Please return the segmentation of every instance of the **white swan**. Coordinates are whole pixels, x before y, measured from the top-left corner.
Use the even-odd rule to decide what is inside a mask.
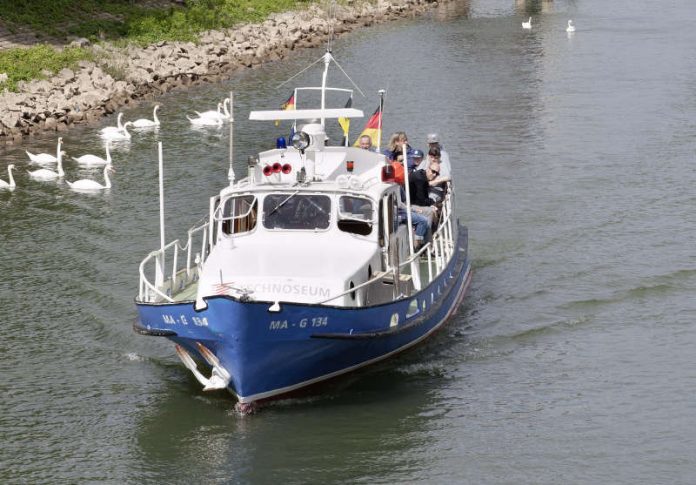
[[[223,103],[217,103],[217,110],[211,110],[207,111],[200,113],[202,112],[193,111],[201,118],[223,119],[225,115],[224,115],[222,111],[223,107]]]
[[[73,157],[71,158],[81,165],[90,166],[97,166],[110,165],[112,161],[110,153],[110,140],[106,140],[106,157],[105,159],[95,155],[89,154],[78,157]]]
[[[32,162],[39,164],[48,164],[57,162],[59,154],[65,155],[67,153],[63,152],[61,153],[62,138],[58,138],[57,152],[55,156],[47,153],[33,154],[28,151],[25,151],[29,157]]]
[[[103,185],[99,183],[94,180],[88,179],[81,179],[74,182],[66,181],[72,190],[77,190],[91,191],[98,190],[102,190],[111,188],[111,181],[108,174],[109,170],[115,172],[115,171],[110,164],[109,164],[104,167],[104,174],[105,184]]]
[[[186,116],[187,118],[193,126],[221,126],[223,122],[222,123],[222,118],[207,117],[191,118],[187,115]]]
[[[14,163],[7,166],[7,170],[8,168],[9,183],[4,181],[0,178],[0,190],[4,189],[8,189],[12,190],[17,186],[13,177],[12,171],[15,167]]]
[[[526,22],[522,22],[522,28],[525,29],[531,29],[531,21],[532,17],[529,17],[529,20]]]
[[[119,131],[103,133],[101,135],[102,138],[106,140],[114,140],[112,141],[121,140],[130,140],[131,136],[127,129],[127,128],[134,123],[129,121],[125,123]]]
[[[566,32],[575,32],[575,26],[571,23],[573,22],[572,20],[568,20],[568,25],[566,29]]]
[[[231,102],[230,98],[225,98],[223,102],[223,106],[224,114],[226,120],[231,120],[232,118],[229,108]]]
[[[36,179],[34,180],[49,181],[54,180],[63,177],[64,173],[62,165],[62,154],[59,150],[57,160],[57,171],[52,170],[43,168],[33,171],[27,171],[31,178]],[[59,147],[62,142],[62,138],[59,138]]]
[[[123,114],[124,113],[120,112],[119,113],[117,117],[117,125],[116,127],[112,126],[102,128],[100,131],[100,135],[104,136],[108,133],[116,133],[122,130],[123,129],[123,125],[121,121]]]
[[[137,128],[156,127],[160,125],[160,122],[157,116],[157,110],[159,109],[159,105],[155,105],[153,112],[153,120],[146,119],[142,118],[143,119],[138,119],[132,122],[133,127]]]

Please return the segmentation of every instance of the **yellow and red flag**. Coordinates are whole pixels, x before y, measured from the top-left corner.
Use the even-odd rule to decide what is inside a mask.
[[[376,141],[381,139],[382,120],[382,107],[381,102],[380,104],[373,114],[366,123],[365,127],[355,141],[354,146],[359,146],[359,140],[361,136],[367,135],[371,137],[373,145],[374,145],[378,142]]]
[[[348,144],[348,138],[350,123],[350,118],[338,117],[338,121],[343,131],[343,140],[342,145],[347,146]],[[345,108],[352,108],[352,97],[346,102]]]
[[[281,110],[294,110],[295,108],[294,91],[287,100],[281,106]],[[277,126],[280,124],[280,120],[276,120],[275,122],[275,126]]]

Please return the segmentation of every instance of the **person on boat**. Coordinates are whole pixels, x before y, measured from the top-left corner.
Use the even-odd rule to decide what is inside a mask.
[[[423,150],[416,149],[413,152],[413,156],[414,164],[416,165],[416,169],[421,169],[425,170],[427,167],[427,165],[423,164],[424,154]]]
[[[435,204],[434,200],[430,198],[430,182],[436,179],[439,175],[440,165],[438,160],[431,160],[429,166],[425,170],[421,169],[414,170],[409,176],[409,190],[410,200],[413,212],[424,215],[432,225],[437,220],[438,212],[438,208]]]
[[[429,218],[422,214],[411,210],[411,220],[414,236],[414,242],[415,250],[417,250],[424,244],[430,241],[431,237],[431,222]],[[397,210],[397,224],[407,224],[407,216],[405,204],[399,203]]]
[[[451,179],[449,168],[442,160],[442,152],[437,146],[432,146],[429,150],[427,159],[419,164],[419,169],[426,169],[434,163],[437,163],[437,175],[435,179],[429,181],[429,198],[433,200],[435,204],[441,203],[444,198],[447,187],[447,184]]]
[[[368,135],[363,135],[358,139],[358,144],[359,148],[370,151],[375,151],[375,147],[373,146],[371,137]]]
[[[426,140],[428,144],[428,154],[431,148],[438,148],[440,151],[441,175],[437,183],[445,182],[451,180],[451,166],[448,153],[441,146],[439,134],[435,133],[431,133],[427,135]],[[427,169],[427,160],[420,164],[418,168]]]
[[[405,132],[401,131],[392,134],[387,147],[383,150],[383,154],[391,161],[403,162],[403,145],[406,145],[406,152],[409,172],[416,168],[413,158],[413,153],[414,149],[408,144],[408,138]]]

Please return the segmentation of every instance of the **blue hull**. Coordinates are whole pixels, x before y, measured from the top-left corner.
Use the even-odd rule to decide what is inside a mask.
[[[189,353],[201,357],[195,342],[199,342],[214,353],[231,375],[229,389],[243,403],[274,397],[353,370],[386,358],[420,342],[440,327],[461,303],[471,278],[471,270],[467,252],[467,228],[458,227],[457,250],[445,270],[426,287],[411,297],[392,303],[354,309],[321,305],[281,303],[279,312],[269,312],[272,302],[245,302],[229,296],[207,297],[208,308],[198,311],[194,310],[194,302],[153,304],[137,302],[140,318],[134,329],[139,333],[166,337],[185,348]],[[414,311],[413,299],[418,301],[418,309]]]

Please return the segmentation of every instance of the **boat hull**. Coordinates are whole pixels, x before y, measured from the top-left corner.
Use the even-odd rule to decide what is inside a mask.
[[[419,343],[443,325],[460,304],[471,279],[471,269],[467,252],[467,229],[459,226],[454,254],[444,271],[427,286],[412,296],[386,304],[356,308],[301,304],[247,301],[229,296],[206,297],[207,308],[196,311],[194,301],[175,303],[137,303],[141,321],[135,324],[135,330],[142,334],[166,337],[202,360],[199,344],[212,351],[231,377],[228,388],[242,404],[278,396],[351,371],[386,358]]]

